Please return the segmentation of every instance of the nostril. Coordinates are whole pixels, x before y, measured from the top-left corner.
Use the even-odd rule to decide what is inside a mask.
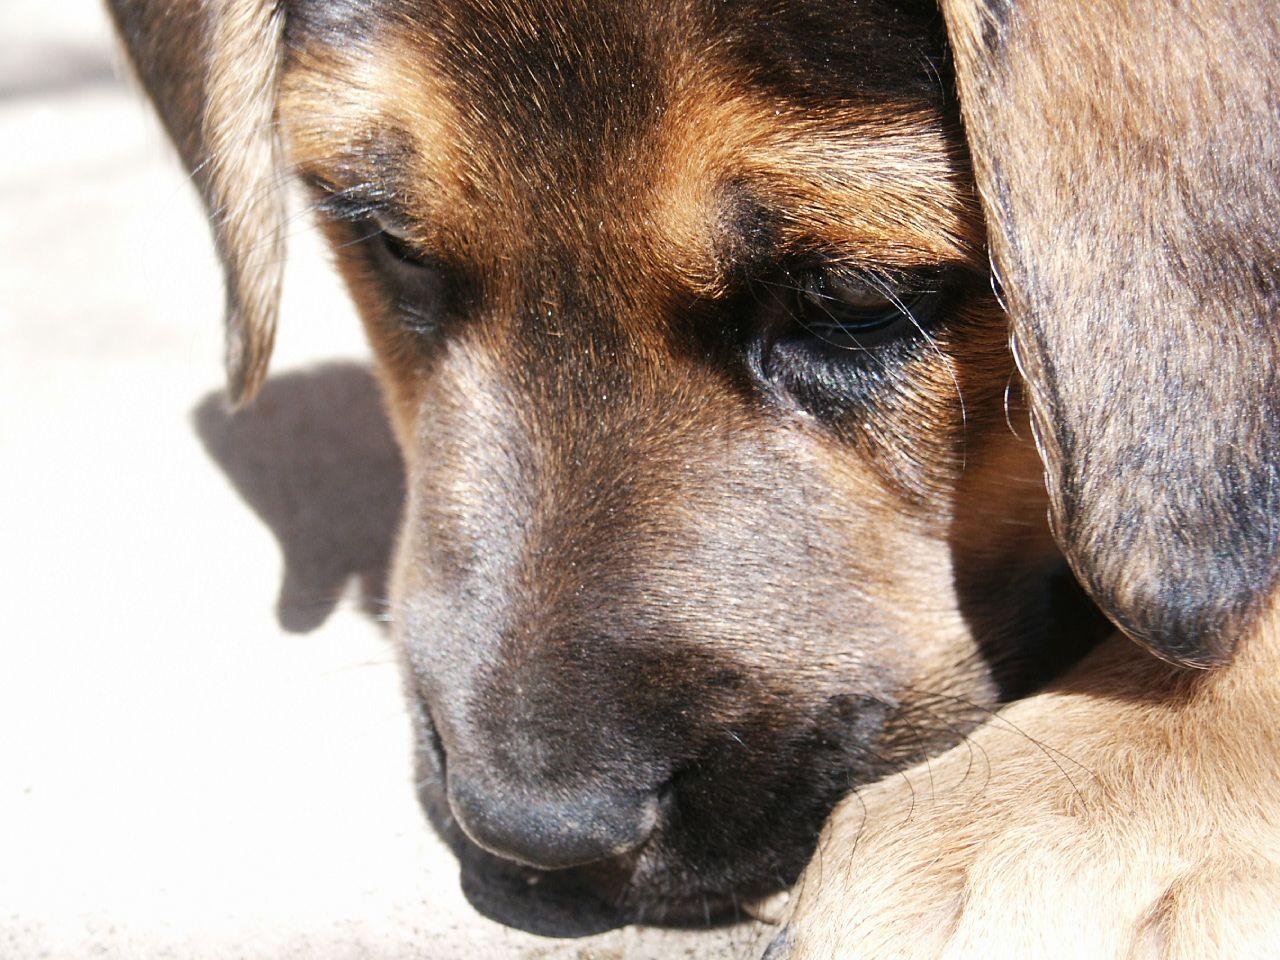
[[[655,792],[613,793],[580,791],[572,795],[534,798],[498,784],[482,791],[453,775],[448,776],[448,797],[455,819],[472,841],[495,855],[533,867],[545,869],[562,869],[626,855],[644,844],[658,826],[660,815],[659,795]]]

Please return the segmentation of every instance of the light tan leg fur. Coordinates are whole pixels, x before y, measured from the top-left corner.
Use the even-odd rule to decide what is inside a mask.
[[[1178,671],[1117,636],[1043,693],[1008,706],[965,742],[940,757],[862,790],[842,803],[831,816],[817,853],[795,891],[790,960],[865,958],[1021,958],[1099,958],[1203,960],[1280,957],[1280,734],[1275,710],[1280,700],[1280,618],[1272,616],[1229,666],[1213,673]]]

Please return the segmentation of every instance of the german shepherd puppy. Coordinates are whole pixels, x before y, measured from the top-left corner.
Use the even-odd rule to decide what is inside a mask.
[[[854,788],[875,783],[838,808],[775,956],[861,956],[1198,955],[1259,945],[1275,915],[1215,890],[1275,891],[1280,824],[1273,596],[1278,538],[1280,99],[1275,75],[1280,26],[1265,4],[974,0],[931,2],[510,0],[111,0],[134,61],[206,199],[227,276],[230,385],[245,402],[264,379],[278,303],[282,172],[305,183],[367,328],[407,471],[408,502],[395,565],[393,609],[435,804],[472,844],[532,871],[578,871],[631,907],[676,912],[763,898],[796,881],[832,808]],[[1106,634],[1104,642],[1047,691],[1032,693]]]

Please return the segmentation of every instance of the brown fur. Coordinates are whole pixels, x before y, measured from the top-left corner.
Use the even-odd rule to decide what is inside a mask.
[[[1270,66],[1280,54],[1280,19],[1269,4],[1191,2],[1175,11],[1163,3],[965,3],[946,3],[980,187],[987,200],[995,261],[1009,299],[1015,346],[1029,383],[1060,543],[1090,592],[1128,634],[1171,661],[1201,666],[1225,661],[1270,595],[1278,574],[1274,522],[1280,507],[1280,419],[1278,415],[1277,230],[1273,213],[1280,198],[1280,87]]]
[[[1275,148],[1247,131],[1274,130],[1275,88],[1259,70],[1204,75],[1206,37],[1225,36],[1231,64],[1262,63],[1276,33],[1266,14],[1193,5],[1176,27],[1160,8],[944,3],[968,141],[942,69],[942,26],[927,6],[665,2],[645,12],[602,0],[295,0],[286,4],[117,1],[112,5],[141,73],[205,194],[227,271],[233,396],[251,396],[266,366],[278,279],[276,156],[307,183],[368,330],[406,464],[409,500],[394,576],[395,617],[422,746],[426,805],[449,836],[534,867],[576,866],[632,908],[699,913],[784,887],[809,853],[818,822],[849,787],[877,780],[836,809],[775,955],[1018,956],[1088,949],[1101,956],[1259,942],[1264,933],[1214,895],[1212,882],[1274,884],[1273,801],[1261,772],[1278,753],[1260,725],[1276,697],[1249,653],[1270,650],[1275,632],[1256,622],[1274,580],[1274,477]],[[923,334],[860,354],[831,353],[800,328],[793,289],[816,265],[945,276],[945,314]],[[1095,639],[1092,611],[1062,572],[1063,556],[1114,622],[1164,657],[1189,665],[1226,661],[1241,634],[1257,634],[1229,669],[1189,676],[1112,639],[1051,688],[1004,709],[965,743],[924,761],[1072,660]],[[986,287],[984,217],[1048,476],[1044,487],[1002,314]],[[1088,928],[1069,935],[1062,924],[1099,885],[1115,891]],[[1237,311],[1209,331],[1202,317],[1225,302]],[[1081,784],[1046,741],[1090,771]],[[1178,151],[1167,149],[1169,113],[1179,119]]]

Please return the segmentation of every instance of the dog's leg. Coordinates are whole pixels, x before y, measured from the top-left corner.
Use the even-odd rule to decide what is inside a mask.
[[[1156,661],[1120,637],[1110,642],[1047,691],[1007,707],[965,742],[942,756],[858,792],[837,808],[828,823],[816,855],[798,884],[794,913],[773,955],[798,960],[846,958],[1181,958],[1201,960],[1274,957],[1280,949],[1280,731],[1273,711],[1280,695],[1280,620],[1273,616],[1230,666],[1215,672],[1191,672]]]

